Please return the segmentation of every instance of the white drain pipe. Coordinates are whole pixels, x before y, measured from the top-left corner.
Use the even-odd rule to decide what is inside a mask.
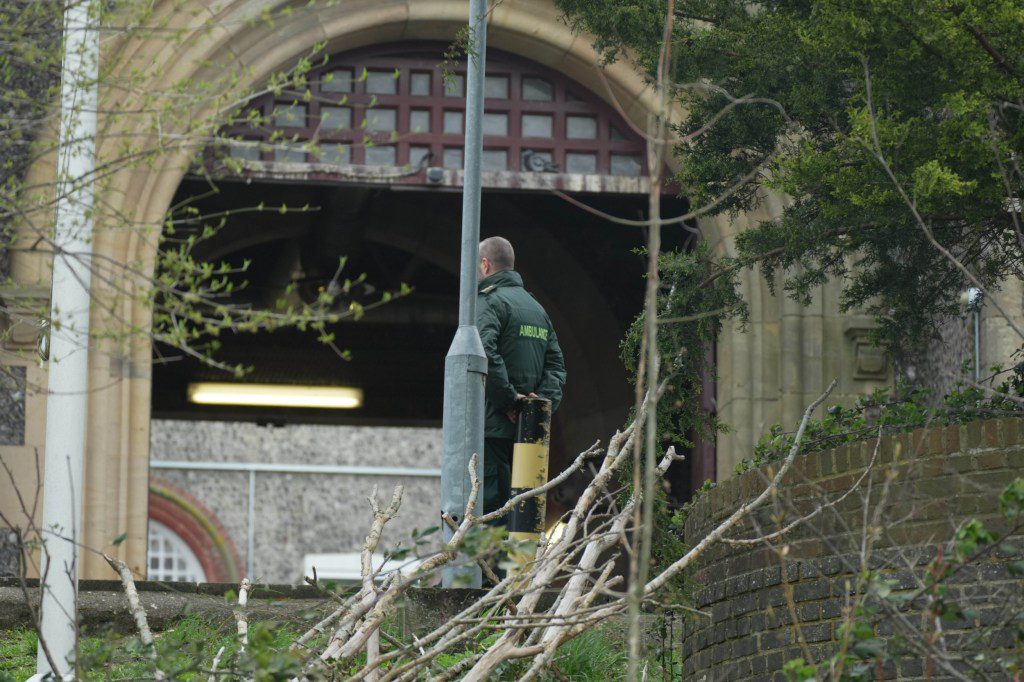
[[[44,498],[42,522],[44,548],[41,567],[44,580],[40,610],[40,643],[37,656],[37,671],[41,674],[52,672],[59,678],[74,678],[77,626],[78,548],[75,543],[81,540],[83,472],[86,422],[91,266],[94,184],[99,34],[96,25],[99,7],[98,0],[68,2],[65,12],[55,227],[49,334],[49,362],[45,441]],[[52,658],[54,671],[44,652],[44,643]]]

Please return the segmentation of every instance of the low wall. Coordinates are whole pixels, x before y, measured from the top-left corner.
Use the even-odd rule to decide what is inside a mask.
[[[820,662],[836,651],[843,610],[864,556],[870,568],[883,571],[899,590],[915,589],[923,567],[965,518],[977,518],[1001,535],[1007,528],[999,513],[999,494],[1015,477],[1024,476],[1024,423],[1017,420],[995,420],[954,427],[925,429],[798,457],[784,482],[778,505],[768,502],[755,516],[763,534],[771,532],[826,503],[812,522],[798,526],[770,548],[764,545],[719,544],[701,558],[689,575],[696,584],[695,606],[710,615],[692,617],[685,626],[682,641],[686,679],[727,680],[784,679],[779,672],[785,661],[807,655],[794,636],[797,627],[815,661]],[[953,621],[945,624],[951,646],[981,647],[969,641],[972,629],[995,624],[1008,600],[1024,595],[1024,583],[1007,572],[1008,554],[997,552],[952,578],[951,596],[972,602],[980,614],[975,622]],[[755,498],[779,463],[750,470],[719,485],[697,501],[686,519],[685,538],[691,547],[740,505]],[[885,665],[884,679],[923,679],[925,665],[921,657],[908,656],[898,663]],[[863,553],[865,505],[873,512],[886,499],[880,524],[869,520],[868,528],[878,530],[872,552]],[[996,649],[1013,645],[1012,632],[998,627],[984,645]],[[885,621],[875,630],[878,637],[893,633]],[[744,537],[756,536],[750,523],[741,531]],[[789,546],[784,560],[776,550],[782,544]],[[864,474],[874,455],[874,466]]]
[[[213,623],[231,624],[235,621],[233,597],[238,588],[238,584],[137,581],[136,586],[150,626],[156,630],[172,627],[179,620],[189,615],[198,616]],[[257,584],[249,598],[247,613],[252,621],[266,620],[303,629],[336,605],[311,586]],[[406,591],[399,603],[397,617],[403,632],[420,634],[455,616],[473,600],[482,596],[486,591],[473,589],[414,588]],[[82,580],[79,584],[78,608],[80,625],[89,633],[108,628],[123,633],[135,633],[137,627],[129,610],[121,582],[113,580]],[[38,580],[27,580],[24,586],[15,578],[0,578],[0,630],[30,626],[32,613],[28,604],[39,604]],[[355,588],[341,593],[347,595],[355,592]],[[545,596],[545,602],[550,603],[552,596]]]

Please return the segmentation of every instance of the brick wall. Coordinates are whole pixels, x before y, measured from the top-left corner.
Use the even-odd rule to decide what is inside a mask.
[[[692,617],[685,626],[682,641],[686,679],[728,680],[783,679],[779,671],[786,660],[806,656],[793,635],[798,627],[816,662],[835,652],[843,606],[863,559],[896,583],[896,590],[913,590],[924,566],[965,517],[976,517],[1001,534],[1007,529],[999,514],[999,494],[1014,477],[1024,476],[1024,423],[1014,420],[996,420],[955,427],[927,429],[798,457],[784,484],[778,504],[767,503],[755,517],[764,534],[826,504],[814,520],[791,531],[780,544],[789,546],[785,559],[765,545],[719,545],[702,557],[689,576],[696,582],[695,606],[709,615]],[[997,619],[1009,600],[1024,595],[1024,583],[1007,573],[1007,553],[997,553],[953,577],[950,594],[979,608],[978,622],[948,622],[949,641],[978,651],[984,645],[968,642],[972,627],[987,626]],[[698,501],[687,517],[685,538],[692,547],[740,504],[755,498],[774,469],[768,464],[722,483]],[[925,673],[922,659],[911,656],[885,667],[885,679],[917,679]],[[871,512],[882,506],[881,523],[867,525],[879,530],[873,551],[861,553],[866,505]],[[1008,632],[997,629],[985,645],[997,648],[1013,641]],[[876,635],[891,634],[890,624],[881,622]],[[747,538],[756,535],[751,523],[741,531]]]

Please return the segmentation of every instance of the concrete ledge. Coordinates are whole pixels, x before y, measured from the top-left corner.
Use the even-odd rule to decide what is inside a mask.
[[[232,619],[232,601],[227,598],[238,586],[227,584],[203,584],[139,581],[137,588],[153,629],[162,629],[189,615],[197,615],[213,621]],[[135,627],[120,584],[116,581],[82,580],[79,587],[79,618],[84,627],[106,626],[120,632],[133,632]],[[304,621],[304,616],[318,609],[325,600],[314,588],[285,585],[258,585],[250,599],[249,612],[251,618]],[[0,629],[30,625],[30,613],[22,587],[16,579],[0,579]],[[38,580],[27,581],[28,597],[34,603],[38,603],[39,595]]]

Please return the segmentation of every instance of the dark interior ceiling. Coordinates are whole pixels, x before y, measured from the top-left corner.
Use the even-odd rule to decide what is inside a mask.
[[[316,332],[284,331],[223,336],[218,360],[253,366],[245,381],[268,383],[302,383],[355,385],[365,390],[364,407],[349,411],[201,406],[186,402],[187,383],[198,380],[233,380],[226,372],[204,366],[169,347],[154,348],[153,415],[159,417],[269,421],[380,424],[438,424],[441,416],[443,360],[456,325],[461,196],[458,192],[259,182],[224,182],[216,194],[190,202],[204,216],[231,211],[219,231],[195,252],[200,258],[239,266],[248,261],[247,284],[235,298],[259,306],[275,301],[289,282],[296,282],[307,299],[329,280],[345,256],[344,277],[365,276],[366,287],[356,287],[356,296],[366,303],[404,283],[414,288],[412,294],[366,314],[361,321],[336,324],[337,345],[351,353],[350,361],[318,341]],[[643,282],[642,230],[609,224],[551,195],[491,191],[483,198],[482,235],[505,235],[516,245],[527,288],[548,305],[561,337],[582,317],[592,315],[595,300],[614,324],[589,342],[615,346],[640,306]],[[580,196],[593,207],[626,217],[643,216],[646,196]],[[534,267],[526,258],[531,248],[562,253],[584,277],[565,278],[564,268]],[[174,204],[207,194],[209,187],[200,180],[185,180]],[[622,390],[614,402],[627,404],[628,392],[621,366],[605,366],[602,371],[615,376]],[[688,234],[683,228],[666,229],[667,248],[682,246]],[[663,209],[670,216],[684,209],[682,202],[668,198]],[[567,367],[581,366],[567,343]],[[281,214],[282,205],[309,209]],[[266,211],[248,211],[262,202]]]

